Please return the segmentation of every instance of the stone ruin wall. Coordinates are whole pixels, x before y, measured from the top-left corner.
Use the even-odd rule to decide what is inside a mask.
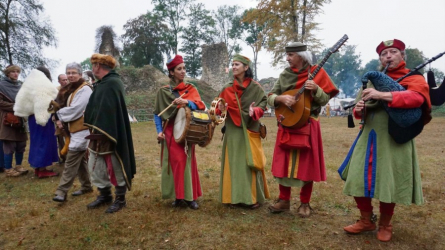
[[[217,43],[219,44],[202,45],[202,74],[201,81],[205,81],[209,85],[215,90],[219,92],[222,88],[228,81],[228,66],[227,64],[229,60],[228,55],[227,48],[224,43]]]

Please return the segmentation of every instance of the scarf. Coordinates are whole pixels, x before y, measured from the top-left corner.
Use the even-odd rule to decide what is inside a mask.
[[[329,94],[331,98],[338,94],[339,91],[332,82],[328,75],[325,73],[319,71],[317,75],[313,78],[313,80],[318,86],[322,88],[325,93]],[[296,83],[295,89],[300,89],[303,85],[308,79],[308,74],[313,71],[318,67],[315,65],[310,67],[310,72],[308,71],[307,67],[304,67],[300,70],[292,68],[291,69],[294,73],[298,74],[298,79]]]
[[[6,76],[0,83],[0,93],[2,94],[9,99],[14,103],[17,95],[21,87],[21,86],[20,82],[14,82],[8,78]]]
[[[235,77],[232,87],[227,88],[225,92],[224,90],[220,95],[220,97],[224,99],[226,101],[227,105],[227,111],[230,115],[235,125],[239,127],[241,126],[241,113],[240,115],[238,104],[235,93],[237,94],[240,104],[241,106],[241,97],[243,94],[245,89],[248,87],[252,80],[251,78],[245,78],[241,86],[236,79]]]

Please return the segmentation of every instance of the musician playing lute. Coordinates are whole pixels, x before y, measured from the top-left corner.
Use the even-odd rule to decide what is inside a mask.
[[[289,65],[280,75],[272,90],[268,95],[268,104],[271,106],[285,105],[291,107],[295,104],[296,100],[294,96],[288,95],[283,95],[284,92],[295,89],[301,89],[304,84],[306,98],[309,98],[310,107],[301,107],[310,109],[310,117],[306,123],[301,127],[297,129],[283,127],[280,123],[278,130],[272,164],[272,172],[274,176],[279,184],[280,194],[277,203],[268,208],[273,213],[278,213],[290,210],[291,187],[301,187],[300,198],[301,204],[298,210],[298,214],[303,217],[308,217],[311,213],[310,200],[314,181],[318,182],[326,180],[326,176],[319,118],[319,114],[321,107],[327,104],[330,98],[334,97],[339,91],[322,67],[313,80],[308,80],[310,74],[318,67],[311,65],[312,59],[312,55],[305,44],[298,42],[290,43],[286,48],[286,59]],[[289,119],[288,116],[283,119]]]
[[[399,82],[407,91],[382,92],[375,89],[373,84],[369,81],[365,89],[359,92],[357,96],[357,104],[354,110],[354,115],[358,120],[365,114],[365,123],[342,165],[338,171],[345,183],[343,193],[354,197],[361,214],[360,219],[356,223],[343,228],[346,232],[354,234],[376,229],[371,200],[373,198],[380,200],[380,217],[377,238],[381,241],[390,241],[392,236],[392,226],[390,222],[393,214],[396,203],[409,205],[413,203],[419,205],[424,202],[422,192],[420,172],[416,152],[416,147],[413,139],[401,144],[395,142],[388,132],[388,124],[389,114],[385,111],[383,103],[386,102],[389,107],[396,108],[422,108],[422,120],[425,125],[431,120],[431,108],[428,85],[422,75],[417,74],[405,78]],[[380,43],[376,49],[383,69],[389,63],[387,75],[395,80],[407,74],[410,70],[405,67],[405,45],[402,41],[395,39]]]

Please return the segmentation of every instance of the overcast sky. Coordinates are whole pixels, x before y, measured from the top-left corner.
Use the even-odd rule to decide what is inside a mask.
[[[445,0],[332,0],[332,3],[327,5],[323,8],[324,12],[317,17],[321,30],[317,32],[317,37],[322,40],[325,47],[330,47],[346,33],[349,37],[347,44],[357,45],[356,52],[360,54],[363,64],[378,57],[375,51],[376,46],[382,41],[396,38],[402,40],[410,48],[417,48],[422,51],[426,57],[430,58],[445,51]],[[58,37],[58,48],[45,49],[46,56],[59,60],[60,66],[52,72],[54,76],[64,72],[66,64],[74,61],[79,63],[94,53],[95,43],[95,30],[102,25],[113,25],[118,36],[123,35],[123,25],[130,19],[135,18],[152,9],[151,0],[42,0],[45,10],[45,15],[49,17]],[[271,53],[261,52],[259,56],[258,78],[277,77],[282,70],[270,67]],[[204,3],[207,9],[214,10],[221,5],[239,5],[244,8],[256,7],[256,1],[250,0],[197,0]],[[445,55],[431,65],[445,72]],[[241,53],[251,58],[253,54],[249,48],[245,47]]]

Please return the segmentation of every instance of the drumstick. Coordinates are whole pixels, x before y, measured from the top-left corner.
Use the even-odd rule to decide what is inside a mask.
[[[173,105],[173,101],[171,104],[158,114],[158,116],[160,116],[168,109]],[[185,91],[182,95],[177,98],[180,98],[184,95],[188,93],[188,91]]]

